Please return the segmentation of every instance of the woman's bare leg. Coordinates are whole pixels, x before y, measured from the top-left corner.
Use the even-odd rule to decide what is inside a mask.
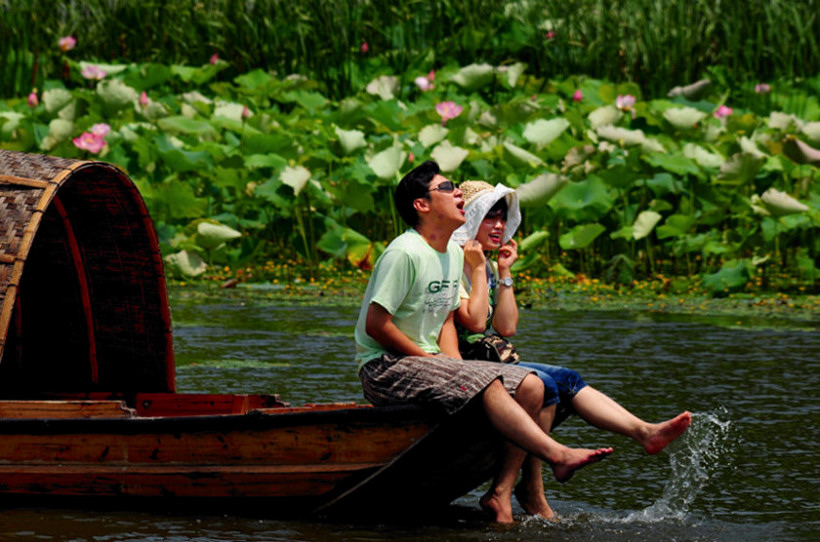
[[[691,423],[691,414],[687,411],[669,420],[656,424],[648,423],[634,415],[612,399],[590,386],[586,386],[577,393],[572,401],[573,407],[578,415],[589,423],[599,428],[621,434],[630,437],[643,446],[648,454],[657,454],[683,433]]]

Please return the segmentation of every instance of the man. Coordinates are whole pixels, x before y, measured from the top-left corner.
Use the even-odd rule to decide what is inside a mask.
[[[589,450],[569,448],[558,443],[542,431],[536,422],[543,400],[543,385],[538,377],[524,369],[510,365],[473,361],[466,362],[460,358],[453,314],[460,304],[458,287],[463,265],[463,253],[458,245],[450,241],[451,233],[465,222],[461,191],[441,174],[437,163],[428,161],[414,169],[401,180],[395,192],[395,207],[410,229],[392,241],[377,262],[366,291],[356,328],[357,359],[365,397],[376,405],[412,403],[439,407],[449,414],[455,413],[474,398],[478,398],[491,424],[508,442],[501,468],[489,491],[481,498],[481,506],[500,523],[512,523],[511,497],[516,477],[528,452],[537,456],[550,465],[557,480],[564,483],[579,468],[602,459],[612,452],[611,448]]]

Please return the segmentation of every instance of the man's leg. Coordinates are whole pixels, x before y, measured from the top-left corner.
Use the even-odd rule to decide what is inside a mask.
[[[599,428],[621,434],[630,437],[643,446],[648,454],[657,454],[678,437],[691,425],[691,414],[687,411],[669,420],[656,424],[652,424],[638,418],[612,399],[590,386],[586,386],[578,392],[572,400],[572,404],[577,414],[589,423]]]
[[[556,479],[560,482],[566,482],[571,478],[575,471],[591,463],[599,461],[612,453],[612,448],[584,449],[573,449],[558,443],[542,431],[535,419],[540,408],[539,394],[531,391],[542,386],[540,381],[535,375],[531,374],[526,376],[516,393],[519,400],[532,401],[528,406],[532,415],[511,397],[500,381],[496,380],[483,392],[482,399],[485,411],[491,424],[503,436],[512,443],[547,462],[550,466]],[[508,472],[504,471],[505,475],[509,476]]]
[[[528,453],[508,440],[504,446],[504,452],[500,469],[487,493],[480,499],[480,505],[488,514],[493,515],[496,522],[501,523],[513,523],[511,499],[516,479],[524,461]],[[543,402],[543,387],[538,379],[532,380],[528,375],[522,382],[516,391],[514,402],[518,404],[524,413],[531,418],[537,417],[540,406]],[[500,386],[508,396],[506,389]],[[499,380],[494,382],[499,384]]]
[[[525,460],[522,470],[522,477],[515,489],[515,494],[519,503],[528,514],[535,515],[551,520],[557,521],[557,516],[549,505],[545,496],[542,471],[543,463],[538,457],[530,454]],[[539,427],[548,435],[552,425],[557,405],[554,404],[540,410],[538,420]]]

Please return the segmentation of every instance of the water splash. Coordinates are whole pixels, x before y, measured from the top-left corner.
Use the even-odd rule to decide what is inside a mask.
[[[684,519],[695,499],[708,484],[720,469],[726,467],[733,452],[732,431],[732,424],[725,409],[711,412],[693,414],[692,423],[687,432],[670,447],[670,461],[672,473],[664,488],[662,496],[646,509],[630,514],[624,521],[635,521],[652,522],[670,519]]]

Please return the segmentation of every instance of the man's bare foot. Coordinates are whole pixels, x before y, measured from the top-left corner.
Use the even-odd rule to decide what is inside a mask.
[[[651,430],[642,443],[647,453],[653,455],[658,453],[664,449],[672,442],[680,436],[691,424],[691,412],[685,411],[674,418],[658,424],[653,424]]]
[[[610,446],[609,448],[600,448],[595,450],[583,449],[566,448],[561,459],[550,463],[556,480],[560,483],[568,482],[577,470],[585,466],[602,460],[614,451]]]
[[[523,485],[519,484],[515,489],[515,496],[519,503],[527,514],[540,517],[553,522],[559,522],[558,516],[549,505],[542,491],[539,490],[536,494],[531,495]]]
[[[502,524],[510,524],[514,522],[513,518],[511,502],[507,499],[502,498],[491,489],[479,500],[482,510],[496,522]]]

